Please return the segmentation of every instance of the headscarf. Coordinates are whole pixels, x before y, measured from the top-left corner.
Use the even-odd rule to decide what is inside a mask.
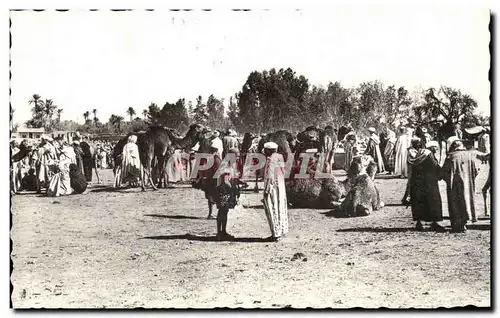
[[[427,142],[425,146],[427,149],[433,147],[439,148],[439,143],[437,141],[433,140],[428,142]]]
[[[456,140],[454,141],[453,141],[450,147],[449,153],[450,152],[452,152],[462,150],[466,150],[466,149],[463,144],[461,140]]]
[[[130,135],[128,138],[128,143],[134,143],[134,145],[137,141],[137,136],[135,135]]]

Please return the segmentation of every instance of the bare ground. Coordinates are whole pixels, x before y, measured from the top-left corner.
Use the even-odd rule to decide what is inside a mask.
[[[187,186],[143,192],[138,189],[114,191],[95,185],[84,194],[58,198],[42,197],[35,194],[23,194],[13,197],[11,237],[13,241],[12,301],[14,308],[115,308],[120,307],[173,308],[253,307],[270,308],[290,306],[296,308],[312,307],[317,308],[381,307],[404,308],[452,307],[469,305],[490,306],[490,220],[483,218],[464,234],[415,232],[410,209],[399,205],[407,179],[377,179],[376,183],[387,206],[367,217],[344,219],[328,216],[328,210],[290,209],[290,233],[279,242],[266,242],[270,232],[260,200],[262,195],[247,191],[241,196],[245,209],[230,212],[228,231],[238,239],[234,242],[219,242],[215,240],[216,220],[206,220],[207,210],[203,193]],[[488,167],[480,164],[481,170],[477,182],[476,208],[480,217],[484,211],[480,189],[485,181]],[[445,186],[443,182],[441,186],[445,216],[447,215]],[[106,170],[107,185],[111,183],[112,171]],[[443,223],[449,227],[449,219]]]

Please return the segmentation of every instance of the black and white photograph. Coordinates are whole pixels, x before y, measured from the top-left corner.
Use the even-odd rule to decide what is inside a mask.
[[[304,8],[214,9],[203,9],[22,9],[9,8],[10,110],[10,306],[14,309],[212,309],[216,308],[271,309],[378,309],[492,308],[491,162],[492,130],[490,26],[495,16],[488,8],[449,6],[344,5]]]

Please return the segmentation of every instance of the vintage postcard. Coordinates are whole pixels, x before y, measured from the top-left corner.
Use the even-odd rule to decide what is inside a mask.
[[[10,179],[12,260],[11,303],[12,308],[265,308],[421,308],[491,307],[491,182],[490,32],[491,13],[487,9],[435,7],[347,6],[303,9],[241,10],[218,9],[134,10],[10,10]]]

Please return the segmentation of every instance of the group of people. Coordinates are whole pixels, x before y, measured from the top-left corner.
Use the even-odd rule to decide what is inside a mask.
[[[92,182],[92,172],[95,171],[97,177],[97,181],[101,184],[100,175],[96,169],[95,154],[96,145],[86,136],[82,136],[77,134],[71,143],[62,138],[56,139],[46,135],[42,135],[39,142],[31,142],[25,139],[19,144],[15,140],[11,142],[12,165],[11,170],[11,192],[14,194],[24,190],[40,193],[44,192],[49,196],[58,196],[84,192],[89,184]]]
[[[447,185],[448,206],[453,232],[464,232],[468,221],[476,222],[474,203],[475,179],[477,175],[476,158],[489,162],[490,156],[489,136],[486,131],[481,135],[478,155],[466,150],[462,141],[456,136],[448,140],[448,155],[443,165],[439,164],[436,154],[440,148],[424,127],[417,135],[411,127],[400,127],[398,137],[393,130],[386,128],[384,141],[380,137],[374,127],[367,129],[368,137],[364,153],[355,132],[348,133],[343,140],[345,155],[344,170],[349,171],[352,162],[361,155],[370,155],[374,163],[370,177],[374,179],[374,174],[387,172],[394,175],[409,178],[402,203],[411,206],[417,230],[423,230],[422,222],[431,222],[431,228],[437,231],[445,231],[440,223],[443,219],[442,204],[437,181],[444,180]],[[44,187],[48,196],[58,196],[84,192],[91,181],[93,168],[100,183],[96,162],[99,153],[103,162],[100,167],[111,164],[106,154],[111,152],[112,143],[106,142],[91,142],[88,138],[77,135],[71,144],[63,140],[56,140],[44,135],[38,145],[28,145],[24,140],[21,145],[11,142],[13,164],[11,184],[14,193],[23,189],[41,192]],[[214,161],[210,169],[199,171],[193,186],[204,191],[209,210],[208,218],[212,218],[213,205],[217,206],[217,236],[222,239],[233,238],[227,231],[227,218],[229,211],[237,206],[241,191],[247,184],[241,181],[243,173],[243,163],[240,159],[240,142],[235,131],[229,129],[222,138],[219,132],[206,129],[203,139],[190,152],[207,151]],[[264,170],[264,195],[262,201],[271,232],[271,239],[276,240],[288,232],[288,216],[285,183],[285,168],[283,156],[277,152],[279,146],[273,142],[266,142],[263,150],[266,160]],[[114,184],[117,188],[124,182],[136,187],[142,176],[142,168],[136,135],[130,135],[123,149],[120,166],[116,167]],[[179,150],[173,154],[174,165],[167,165],[167,173],[171,179],[190,179],[191,160],[186,160]],[[230,154],[237,158],[220,174],[219,169],[223,159]],[[314,173],[315,167],[309,166],[307,172]],[[300,171],[292,170],[292,176]],[[315,163],[313,155],[310,165]]]
[[[443,220],[442,205],[438,181],[444,180],[447,186],[448,210],[453,232],[463,232],[467,229],[466,225],[469,220],[473,223],[477,221],[474,202],[475,184],[475,179],[478,173],[476,162],[477,157],[484,162],[489,162],[490,158],[489,133],[485,127],[479,139],[479,154],[466,149],[462,140],[457,136],[450,137],[447,141],[447,156],[442,167],[436,157],[440,150],[440,146],[438,142],[432,139],[426,128],[421,128],[419,135],[413,134],[414,130],[410,127],[401,127],[399,130],[400,134],[397,138],[393,130],[387,129],[386,134],[387,138],[384,150],[380,148],[380,140],[374,127],[368,129],[370,136],[365,153],[371,156],[377,164],[378,173],[388,172],[395,175],[408,178],[406,190],[402,200],[403,205],[411,205],[413,218],[416,223],[416,230],[423,230],[422,222],[431,222],[431,229],[438,231],[444,231],[444,227],[438,223]],[[345,166],[347,172],[353,157],[357,155],[358,151],[355,133],[350,133],[345,137],[344,147],[346,151]],[[483,191],[491,182],[491,170],[490,175]]]
[[[217,132],[207,132],[206,140],[210,143],[210,154],[213,164],[209,169],[200,171],[193,187],[203,190],[208,203],[209,213],[208,218],[212,218],[212,209],[215,204],[217,208],[217,237],[221,239],[231,239],[235,237],[227,233],[227,218],[229,210],[236,208],[242,189],[248,186],[241,179],[243,172],[239,149],[239,142],[236,138],[236,132],[229,130],[224,138],[220,139]],[[270,240],[277,241],[288,232],[288,208],[284,178],[285,174],[284,160],[282,155],[277,152],[279,146],[273,142],[266,142],[263,151],[266,158],[264,170],[264,193],[262,201],[264,205],[265,214],[271,231]],[[229,154],[234,156],[235,160],[229,163],[227,167],[220,172],[222,161]],[[201,145],[196,145],[194,150],[198,150]]]

